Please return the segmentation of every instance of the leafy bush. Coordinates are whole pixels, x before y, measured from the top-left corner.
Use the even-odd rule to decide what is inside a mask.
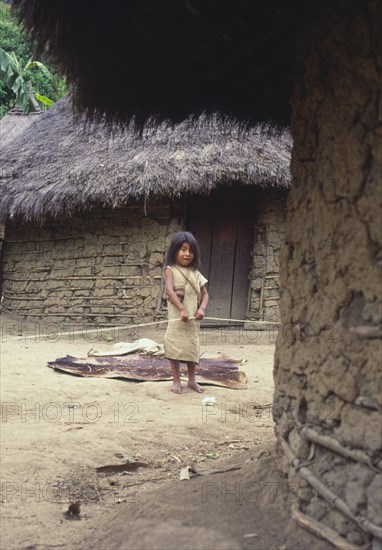
[[[20,66],[25,68],[30,60],[33,59],[34,45],[30,43],[22,30],[10,8],[9,4],[4,2],[0,2],[0,47],[6,52],[10,54],[14,52]],[[67,86],[66,81],[53,70],[45,71],[37,71],[33,65],[23,72],[23,78],[26,82],[30,81],[32,85],[33,91],[37,96],[44,96],[56,102],[67,93]],[[5,77],[0,80],[0,118],[4,116],[9,110],[15,106],[16,102],[15,94],[9,86]],[[46,105],[39,101],[40,108],[45,109]],[[40,60],[45,63],[44,59]]]

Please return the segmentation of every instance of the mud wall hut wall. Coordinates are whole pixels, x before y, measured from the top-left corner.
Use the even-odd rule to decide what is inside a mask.
[[[285,236],[287,191],[277,190],[257,192],[255,199],[255,216],[253,236],[253,247],[250,280],[249,319],[259,321],[279,323],[280,319],[279,310],[279,297],[280,287],[279,283],[280,255]]]
[[[345,5],[341,17],[335,15],[309,35],[300,49],[303,54],[293,96],[292,134],[294,142],[292,165],[293,182],[288,199],[286,242],[281,265],[281,329],[278,334],[274,367],[275,381],[274,413],[282,458],[282,466],[295,493],[295,499],[304,512],[337,531],[350,544],[362,545],[370,536],[335,507],[341,498],[354,516],[366,518],[381,530],[382,524],[382,442],[381,339],[382,269],[381,200],[381,129],[382,115],[379,88],[382,77],[382,57],[380,37],[381,3],[365,2],[361,10],[358,3]],[[290,450],[300,462],[313,457],[308,467],[313,475],[328,487],[330,504],[323,497],[324,491],[310,485],[292,465]],[[346,456],[328,449],[328,439],[314,446],[306,436],[306,424],[320,436],[327,436],[353,456]]]
[[[99,323],[120,322],[122,318],[136,322],[153,318],[157,304],[162,273],[163,256],[173,233],[182,227],[183,206],[166,204],[151,207],[146,217],[142,206],[134,206],[112,210],[96,210],[81,216],[75,216],[66,221],[46,223],[43,227],[26,226],[13,223],[7,225],[4,255],[4,272],[3,305],[4,310],[28,316],[35,316],[48,319],[85,319]]]
[[[4,264],[3,309],[7,311],[27,316],[61,321],[65,319],[93,321],[99,323],[139,322],[143,319],[150,320],[166,315],[161,279],[164,254],[173,233],[184,228],[186,204],[180,201],[174,204],[156,202],[150,205],[146,215],[142,204],[114,210],[100,209],[77,215],[65,221],[49,221],[42,227],[30,224],[7,223],[4,251]],[[279,292],[279,252],[285,229],[286,192],[273,190],[257,193],[254,202],[253,248],[250,270],[248,320],[279,322],[278,296]]]

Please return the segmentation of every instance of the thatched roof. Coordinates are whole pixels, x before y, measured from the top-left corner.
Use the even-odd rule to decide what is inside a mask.
[[[24,25],[31,30],[40,48],[75,87],[75,103],[78,109],[96,117],[105,113],[110,121],[128,121],[134,116],[139,126],[154,114],[159,122],[166,118],[178,123],[191,114],[221,112],[252,123],[272,119],[288,126],[290,113],[289,100],[291,83],[293,76],[296,41],[301,33],[316,17],[324,17],[338,5],[346,10],[346,2],[339,0],[184,0],[141,0],[137,1],[95,0],[90,3],[83,0],[14,0],[13,4],[19,12]]]
[[[0,151],[6,147],[33,123],[37,120],[42,111],[29,114],[28,115],[15,109],[0,120]]]
[[[239,182],[245,185],[288,188],[290,181],[289,167],[291,150],[291,139],[288,131],[277,131],[264,125],[246,130],[232,119],[203,115],[176,125],[147,123],[139,135],[132,127],[109,134],[103,126],[97,126],[73,119],[69,99],[65,98],[43,114],[17,138],[1,151],[0,160],[2,168],[0,176],[0,217],[42,221],[48,216],[66,217],[77,211],[101,206],[117,208],[135,199],[173,198],[189,193],[207,193],[217,186]]]

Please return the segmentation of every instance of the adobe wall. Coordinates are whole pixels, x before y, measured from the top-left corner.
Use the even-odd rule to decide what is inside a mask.
[[[259,321],[278,324],[280,320],[279,309],[279,286],[280,254],[285,235],[287,191],[270,190],[257,193],[254,207],[255,211],[254,235],[251,271],[250,277],[251,281],[249,312],[249,318]]]
[[[45,321],[86,321],[102,324],[139,323],[165,317],[166,313],[161,284],[163,258],[173,233],[184,228],[186,204],[180,202],[172,206],[167,203],[152,203],[146,215],[141,204],[115,210],[97,210],[73,217],[65,221],[47,223],[42,227],[13,223],[7,224],[3,259],[4,277],[2,305],[5,311]],[[285,202],[286,194],[277,190],[258,194],[254,205],[255,217],[249,302],[249,320],[279,322],[278,308],[279,252],[284,233]]]
[[[142,206],[137,205],[116,210],[100,210],[73,217],[66,221],[48,223],[43,227],[7,224],[4,252],[4,271],[3,304],[4,310],[32,317],[43,318],[45,322],[68,319],[92,321],[105,324],[127,322],[137,323],[155,319],[162,274],[163,255],[169,244],[173,233],[181,229],[185,210],[180,204],[173,207],[168,204],[152,206],[146,217]]]
[[[306,37],[300,47],[301,55],[293,98],[292,134],[294,142],[292,161],[293,184],[288,199],[286,241],[281,264],[281,329],[278,334],[274,368],[275,383],[274,410],[282,467],[298,496],[297,501],[302,511],[337,531],[349,543],[357,544],[382,535],[382,423],[381,419],[382,401],[381,375],[382,297],[381,279],[382,257],[381,208],[382,146],[382,109],[380,85],[382,81],[381,3],[370,2],[341,4],[343,12],[338,16],[334,13]],[[297,469],[290,463],[294,457],[303,462],[313,475],[328,488],[329,503],[323,498],[324,492],[316,481],[312,486],[303,478],[304,468]],[[363,527],[336,508],[341,499]],[[314,433],[331,438],[313,443]],[[329,450],[331,444],[337,445],[337,451]]]

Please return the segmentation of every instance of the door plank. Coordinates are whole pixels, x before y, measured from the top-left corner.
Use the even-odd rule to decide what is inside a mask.
[[[252,196],[249,190],[241,188],[240,191],[236,232],[237,236],[236,241],[236,249],[234,271],[234,280],[232,296],[231,318],[241,319],[245,319],[247,311],[248,291],[250,282],[249,278],[250,272],[250,262],[253,237],[253,225],[252,221],[251,206],[253,209]]]
[[[253,237],[253,227],[251,210],[253,206],[253,194],[251,189],[239,188],[214,190],[209,196],[195,196],[190,199],[189,204],[187,227],[195,236],[199,243],[202,253],[202,273],[209,279],[208,288],[210,299],[207,315],[211,317],[245,319],[247,307],[249,283],[250,259]]]
[[[211,204],[211,195],[206,196],[196,196],[191,199],[189,207],[188,223],[187,224],[188,229],[195,237],[199,244],[201,251],[201,259],[202,261],[201,272],[209,281],[210,277],[210,269],[212,245],[213,223],[213,212]]]
[[[237,194],[230,192],[219,192],[214,195],[214,212],[213,241],[211,261],[209,292],[211,296],[211,306],[208,307],[209,316],[224,318],[230,318],[231,314],[231,307],[234,266],[236,235],[234,219],[235,221],[237,214]]]

